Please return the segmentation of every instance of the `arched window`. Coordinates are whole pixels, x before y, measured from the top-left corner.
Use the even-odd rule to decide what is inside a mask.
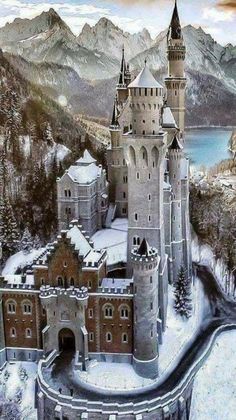
[[[129,307],[126,305],[121,305],[119,308],[120,318],[123,319],[129,319]]]
[[[63,286],[63,281],[62,277],[59,276],[57,279],[58,286],[61,287]]]
[[[129,148],[129,163],[132,165],[136,166],[136,157],[135,150],[131,145]]]
[[[12,314],[16,313],[16,302],[14,300],[10,300],[8,301],[7,302],[7,311],[8,313],[12,313]]]
[[[153,167],[157,167],[158,163],[158,159],[159,155],[158,149],[155,147],[154,146],[151,153],[152,157]]]
[[[140,150],[140,161],[142,162],[142,166],[145,167],[149,166],[148,165],[148,154],[146,148],[143,146]]]
[[[128,334],[124,332],[123,334],[122,332],[122,343],[126,343],[127,345],[128,341]]]
[[[13,326],[11,329],[10,327],[10,336],[13,338],[17,337],[16,336],[16,330]]]
[[[135,221],[139,220],[138,219],[138,214],[136,212],[134,216]]]
[[[26,328],[25,333],[25,337],[27,338],[31,338],[32,336],[32,330],[30,328]]]
[[[28,315],[30,315],[32,312],[32,305],[30,301],[26,300],[27,301],[23,301],[22,304],[22,308],[23,314]]]
[[[72,276],[70,279],[70,286],[72,286],[72,288],[75,284],[74,278]]]
[[[111,319],[113,318],[114,309],[112,305],[110,304],[105,304],[103,308],[104,316],[104,318]]]
[[[135,236],[133,239],[133,245],[135,245],[136,247],[137,243],[137,238]]]
[[[112,341],[112,336],[111,332],[107,332],[106,335],[106,342],[111,343]]]

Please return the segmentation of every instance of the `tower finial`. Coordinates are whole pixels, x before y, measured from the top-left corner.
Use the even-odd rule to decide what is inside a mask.
[[[175,0],[175,4],[171,21],[168,36],[172,39],[182,39],[182,33],[180,21],[179,17],[177,4],[177,0]]]

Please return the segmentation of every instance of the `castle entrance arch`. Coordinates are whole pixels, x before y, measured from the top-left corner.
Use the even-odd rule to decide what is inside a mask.
[[[59,347],[59,351],[75,351],[75,336],[73,332],[68,328],[64,328],[62,329],[61,329],[58,335]]]

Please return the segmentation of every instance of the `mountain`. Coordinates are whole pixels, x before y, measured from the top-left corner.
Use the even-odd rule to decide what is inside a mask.
[[[101,52],[92,51],[80,45],[76,37],[65,23],[52,8],[48,12],[44,12],[40,15],[31,20],[27,19],[16,19],[11,23],[6,25],[0,29],[0,47],[5,51],[15,54],[20,55],[27,60],[35,62],[51,62],[72,67],[82,78],[89,79],[103,79],[111,76],[117,74],[119,67],[119,63],[116,58],[110,57]]]
[[[190,25],[182,29],[187,51],[186,58],[186,68],[201,72],[205,74],[209,74],[221,79],[232,89],[236,91],[236,73],[235,69],[236,63],[236,47],[228,46],[224,47],[217,43],[210,35],[205,33],[201,27],[197,29]],[[139,54],[131,60],[131,64],[132,68],[142,68],[145,58],[146,58],[150,68],[155,70],[162,67],[167,68],[166,41],[166,37],[167,31],[162,31],[157,37],[154,42],[154,45],[149,49]]]
[[[135,34],[131,34],[122,30],[116,26],[107,18],[103,17],[98,21],[96,25],[92,27],[86,23],[83,28],[81,33],[78,38],[78,41],[80,45],[90,50],[100,52],[120,60],[122,48],[124,46],[127,61],[131,59],[141,52],[150,48],[153,43],[151,36],[147,29],[144,29],[140,32]]]

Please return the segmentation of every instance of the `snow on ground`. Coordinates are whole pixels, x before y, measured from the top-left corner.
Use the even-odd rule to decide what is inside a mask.
[[[5,266],[2,271],[2,276],[15,274],[16,270],[19,268],[23,268],[27,266],[32,264],[35,258],[36,259],[45,249],[46,248],[42,248],[38,249],[33,249],[29,254],[25,254],[21,251],[11,256],[6,262]]]
[[[108,258],[107,262],[108,266],[122,262],[127,262],[127,243],[128,219],[116,219],[112,224],[110,229],[103,229],[95,233],[92,238],[94,242],[94,248],[98,250],[101,249],[106,249],[107,251]]]
[[[236,389],[235,385],[236,369],[235,347],[236,339],[236,332],[234,331],[223,333],[217,340],[213,349],[207,361],[196,376],[194,386],[190,420],[236,420]]]
[[[16,362],[14,363],[8,363],[0,373],[0,395],[3,395],[4,398],[8,400],[15,400],[19,397],[20,400],[19,405],[22,420],[37,420],[37,413],[34,407],[35,385],[35,381],[37,373],[37,364],[30,362]],[[22,392],[22,396],[20,395]]]
[[[167,317],[167,327],[163,337],[163,343],[159,349],[160,353],[159,358],[159,362],[160,374],[164,374],[165,372],[173,367],[173,363],[177,362],[177,357],[181,355],[185,347],[197,332],[199,328],[205,313],[206,313],[206,299],[205,299],[202,285],[199,279],[195,279],[192,296],[193,300],[193,313],[191,318],[187,320],[187,319],[176,314],[174,307],[174,298],[173,287],[169,286],[169,297]]]
[[[87,372],[77,372],[82,380],[83,381],[100,388],[114,390],[118,391],[119,390],[123,391],[128,389],[141,388],[153,384],[154,382],[153,380],[140,377],[135,372],[132,365],[128,363],[119,363],[99,362],[95,361],[90,361],[89,366]]]

